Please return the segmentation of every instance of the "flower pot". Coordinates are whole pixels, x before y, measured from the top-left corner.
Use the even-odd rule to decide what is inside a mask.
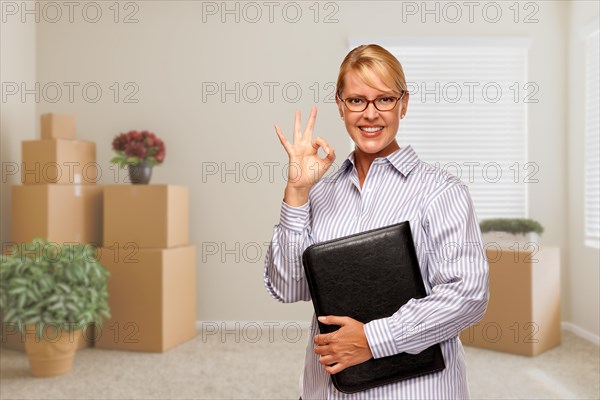
[[[539,235],[535,232],[531,232],[524,234],[516,234],[498,231],[484,232],[482,235],[483,242],[487,245],[488,243],[501,248],[511,248],[515,250],[524,249],[528,243],[532,243],[534,246],[539,244]]]
[[[136,165],[128,165],[129,174],[130,180],[132,184],[148,184],[151,178],[152,172],[152,167],[148,165],[144,164],[138,164]]]
[[[58,330],[54,325],[48,325],[44,328],[42,336],[36,339],[35,330],[35,325],[26,325],[25,348],[27,353],[30,365],[32,375],[38,377],[47,377],[60,375],[68,373],[71,369],[73,363],[73,359],[77,348],[79,339],[82,333],[81,330],[70,331],[64,330]]]

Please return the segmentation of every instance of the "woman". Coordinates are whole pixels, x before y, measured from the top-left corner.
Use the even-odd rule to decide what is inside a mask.
[[[468,398],[464,352],[458,336],[459,332],[480,320],[486,309],[488,297],[488,265],[482,250],[480,229],[467,187],[455,177],[420,160],[411,146],[400,147],[395,139],[401,121],[406,115],[409,97],[402,67],[396,58],[380,46],[367,45],[354,48],[341,63],[337,84],[337,106],[348,133],[355,144],[355,149],[336,172],[327,178],[321,179],[336,158],[334,150],[324,139],[312,137],[317,110],[313,107],[306,129],[302,133],[300,113],[296,113],[293,141],[289,142],[276,124],[275,129],[292,165],[281,208],[280,223],[276,225],[265,263],[264,282],[269,293],[280,302],[310,301],[310,295],[304,276],[301,258],[303,250],[311,244],[409,220],[427,294],[425,298],[411,300],[391,316],[364,324],[346,316],[326,316],[321,322],[340,326],[339,330],[330,334],[320,334],[313,314],[302,382],[302,399],[343,399]],[[440,342],[446,366],[443,371],[352,394],[344,394],[335,389],[328,375],[368,360],[405,352],[414,354]],[[325,157],[318,155],[318,149],[324,149]]]

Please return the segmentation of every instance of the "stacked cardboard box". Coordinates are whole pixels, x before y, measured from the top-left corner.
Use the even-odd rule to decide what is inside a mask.
[[[189,244],[189,192],[187,187],[168,185],[108,185],[104,191],[104,246],[100,253],[100,261],[111,273],[109,280],[109,303],[112,316],[96,329],[95,344],[96,348],[156,352],[163,352],[196,336],[196,247]]]
[[[41,116],[41,139],[22,142],[21,186],[12,186],[11,235],[12,244],[18,246],[39,237],[59,244],[70,243],[90,243],[100,247],[102,243],[102,187],[95,185],[99,175],[96,160],[96,148],[93,142],[76,140],[76,121],[74,116],[50,113]],[[22,336],[14,329],[2,324],[2,344],[7,348],[24,351]],[[92,344],[93,330],[91,326],[84,334],[84,340],[80,340],[79,349]]]
[[[541,247],[537,249],[515,251],[505,248],[491,248],[487,250],[489,266],[489,301],[486,313],[480,322],[462,332],[460,338],[463,344],[494,350],[529,356],[534,356],[560,344],[561,339],[560,316],[560,256],[558,247]]]

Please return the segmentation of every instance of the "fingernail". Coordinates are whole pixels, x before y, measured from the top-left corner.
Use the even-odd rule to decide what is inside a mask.
[[[320,322],[324,322],[326,319],[326,317],[322,316],[320,317],[318,317],[318,319]]]

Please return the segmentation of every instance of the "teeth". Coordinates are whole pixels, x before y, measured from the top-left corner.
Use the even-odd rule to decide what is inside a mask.
[[[379,131],[383,129],[383,127],[368,127],[370,128],[364,127],[359,128],[364,131],[369,133],[373,133]]]

